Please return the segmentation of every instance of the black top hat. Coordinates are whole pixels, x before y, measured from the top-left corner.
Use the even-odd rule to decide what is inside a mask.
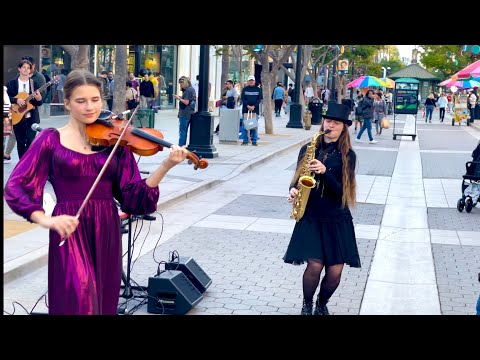
[[[351,126],[352,122],[349,118],[350,113],[350,109],[346,106],[341,104],[333,103],[335,102],[331,102],[328,104],[328,108],[326,113],[323,117],[330,119],[344,122],[347,126]]]

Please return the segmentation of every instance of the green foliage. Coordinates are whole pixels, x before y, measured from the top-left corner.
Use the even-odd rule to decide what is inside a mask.
[[[427,70],[438,75],[442,74],[444,78],[448,78],[465,67],[472,62],[471,56],[467,53],[462,56],[461,52],[463,45],[420,45],[424,52],[420,52],[420,61]],[[438,69],[438,73],[434,71]]]
[[[342,57],[350,60],[350,64],[353,60],[355,69],[365,68],[365,75],[374,75],[378,73],[382,73],[381,66],[383,66],[374,62],[374,56],[376,52],[383,49],[385,45],[349,45],[345,47],[345,51]],[[350,75],[353,77],[354,74]]]

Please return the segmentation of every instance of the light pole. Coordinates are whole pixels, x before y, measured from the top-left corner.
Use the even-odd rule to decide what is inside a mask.
[[[334,45],[335,47],[335,55],[333,63],[332,76],[332,83],[331,98],[330,102],[337,102],[337,99],[335,98],[336,80],[336,74],[337,62],[339,46],[338,45]]]
[[[187,150],[194,152],[199,156],[206,158],[211,158],[218,157],[218,152],[213,143],[213,137],[214,119],[208,111],[208,96],[209,74],[209,45],[200,45],[199,84],[199,93],[197,94],[198,108],[198,112],[192,114],[190,125],[190,141]]]
[[[386,67],[382,67],[383,73],[383,78],[386,84],[386,78],[387,68],[388,70],[392,69],[390,67],[384,68]],[[384,87],[384,94],[386,91],[386,87]]]

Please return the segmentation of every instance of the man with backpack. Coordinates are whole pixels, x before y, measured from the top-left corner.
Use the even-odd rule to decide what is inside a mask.
[[[361,129],[362,125],[363,126],[362,109],[361,107],[362,103],[361,104],[363,97],[362,95],[358,95],[354,105],[355,110],[355,123],[354,132],[356,135],[357,131],[357,127],[359,123]]]

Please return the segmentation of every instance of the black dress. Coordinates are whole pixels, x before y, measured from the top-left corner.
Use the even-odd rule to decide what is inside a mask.
[[[316,150],[316,158],[323,162],[327,169],[325,173],[316,175],[317,186],[311,189],[304,215],[295,225],[290,242],[283,260],[287,263],[298,265],[302,264],[309,258],[318,259],[328,266],[338,264],[347,264],[352,267],[361,267],[351,213],[348,207],[341,208],[343,191],[342,178],[342,157],[338,147],[338,142],[328,143],[322,143]],[[352,149],[348,154],[350,171],[355,172],[356,155]],[[298,161],[301,161],[308,145],[304,145],[300,150]],[[291,188],[297,184],[291,184]]]

